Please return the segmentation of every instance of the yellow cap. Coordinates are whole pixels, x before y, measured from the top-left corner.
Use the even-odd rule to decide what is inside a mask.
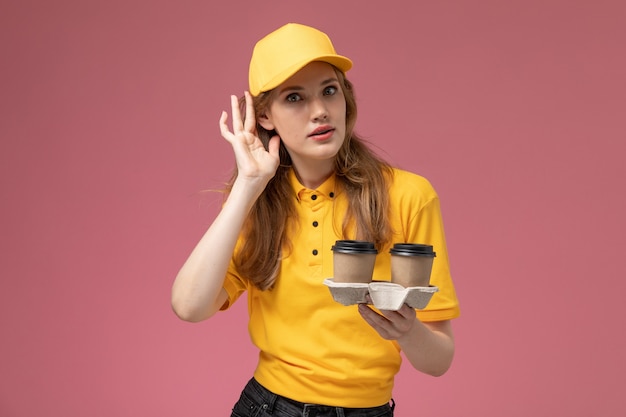
[[[249,91],[254,97],[261,93],[275,88],[309,63],[315,61],[322,61],[333,65],[345,73],[352,67],[352,60],[337,54],[328,35],[312,27],[294,23],[289,23],[269,34],[257,42],[254,48],[249,69]]]

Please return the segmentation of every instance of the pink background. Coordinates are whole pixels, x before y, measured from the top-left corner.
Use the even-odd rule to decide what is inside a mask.
[[[626,5],[623,1],[295,1],[3,1],[0,7],[0,189],[1,195],[0,264],[0,416],[226,416],[253,370],[256,355],[247,338],[245,302],[207,322],[192,324],[179,321],[170,310],[169,295],[174,276],[219,208],[220,195],[202,191],[220,187],[233,165],[231,149],[219,136],[217,120],[231,93],[241,94],[246,87],[248,61],[254,41],[289,20],[314,25],[330,34],[338,50],[355,60],[349,75],[356,86],[360,107],[359,132],[370,139],[392,163],[428,177],[441,195],[454,277],[462,305],[462,317],[454,322],[458,349],[452,369],[440,379],[421,375],[404,364],[396,385],[397,416],[623,416],[625,411],[625,251]]]

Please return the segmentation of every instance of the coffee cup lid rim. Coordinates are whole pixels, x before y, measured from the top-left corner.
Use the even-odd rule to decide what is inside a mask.
[[[433,252],[427,252],[419,251],[408,249],[396,248],[392,248],[391,250],[390,248],[390,253],[394,255],[413,256],[417,256],[436,257],[436,252],[432,251]]]
[[[340,253],[351,254],[377,254],[378,252],[373,242],[356,240],[339,240],[331,247],[332,251]]]
[[[374,248],[347,248],[332,246],[332,251],[335,252],[345,254],[376,254],[379,252]]]

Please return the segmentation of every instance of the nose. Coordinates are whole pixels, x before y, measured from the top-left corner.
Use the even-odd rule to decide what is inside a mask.
[[[312,100],[311,109],[312,118],[314,121],[325,120],[328,118],[328,110],[325,103],[324,104],[323,99],[317,98],[318,99]]]

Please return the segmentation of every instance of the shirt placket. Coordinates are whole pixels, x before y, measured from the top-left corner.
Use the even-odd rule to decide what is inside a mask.
[[[308,258],[308,263],[310,276],[320,278],[322,271],[323,227],[324,215],[325,197],[317,191],[306,190],[301,197],[305,208],[304,213],[306,218],[303,221],[302,226],[307,237],[306,241]]]

